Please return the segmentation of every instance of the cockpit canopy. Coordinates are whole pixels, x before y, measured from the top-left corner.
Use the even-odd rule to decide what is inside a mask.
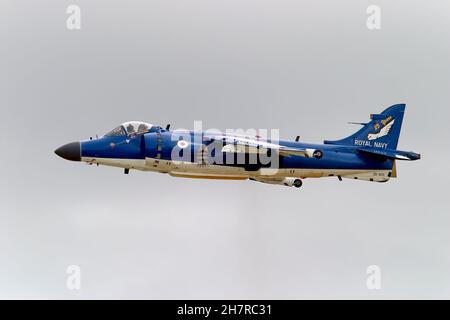
[[[110,132],[106,133],[106,136],[133,136],[146,133],[149,132],[152,127],[152,125],[148,123],[136,121],[129,121],[131,122],[126,122],[122,124],[110,131]]]

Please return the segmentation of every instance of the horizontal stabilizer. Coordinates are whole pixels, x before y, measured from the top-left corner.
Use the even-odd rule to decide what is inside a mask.
[[[366,148],[362,147],[364,148],[357,148],[357,151],[364,154],[369,155],[384,157],[392,159],[403,160],[416,160],[420,159],[420,154],[415,153],[411,151],[404,151],[387,149],[375,148]]]

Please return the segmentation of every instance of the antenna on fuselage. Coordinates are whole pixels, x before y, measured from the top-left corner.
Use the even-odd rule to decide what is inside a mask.
[[[171,125],[169,124],[167,124],[165,129],[168,130],[169,130]]]
[[[300,136],[296,136],[295,141],[298,142],[300,138]]]
[[[348,124],[360,125],[364,125],[363,126],[367,124],[368,123],[356,122],[348,122]]]

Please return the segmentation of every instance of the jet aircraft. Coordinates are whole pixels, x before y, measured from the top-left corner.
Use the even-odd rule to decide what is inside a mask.
[[[397,147],[406,104],[396,104],[377,114],[371,114],[369,123],[357,123],[363,126],[351,136],[338,140],[326,140],[321,144],[300,142],[298,137],[294,140],[276,140],[265,137],[221,133],[217,132],[182,130],[170,130],[170,125],[163,127],[137,121],[125,122],[99,138],[65,144],[54,151],[63,159],[123,168],[126,175],[132,169],[165,173],[175,177],[214,179],[251,180],[266,183],[300,187],[304,178],[336,177],[340,180],[344,178],[378,182],[384,182],[397,177],[396,160],[419,160],[421,155],[411,151],[400,151]]]

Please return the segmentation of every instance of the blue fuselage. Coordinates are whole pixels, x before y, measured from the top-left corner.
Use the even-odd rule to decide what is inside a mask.
[[[178,142],[181,135],[184,141],[188,141],[188,146],[184,151],[190,153],[191,157],[184,158],[186,161],[195,162],[195,156],[202,147],[208,147],[211,143],[208,139],[204,139],[203,133],[197,133],[190,131],[174,133],[163,129],[151,132],[136,137],[118,136],[104,136],[98,139],[90,140],[81,142],[81,157],[99,159],[103,158],[116,159],[129,159],[142,160],[149,158],[164,160],[169,161],[175,160],[172,153]],[[312,144],[285,140],[281,140],[276,143],[282,146],[293,148],[304,148],[322,150],[323,156],[319,159],[292,155],[279,157],[279,168],[327,169],[384,170],[388,170],[392,168],[393,164],[393,160],[385,158],[380,158],[365,156],[358,152],[354,146],[342,146],[327,144]],[[229,163],[225,161],[219,165],[235,165],[235,163]],[[219,158],[222,155],[214,155]]]

